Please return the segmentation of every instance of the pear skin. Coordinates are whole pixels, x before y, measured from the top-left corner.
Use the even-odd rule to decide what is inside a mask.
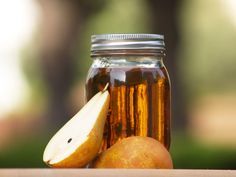
[[[51,167],[60,168],[70,168],[83,167],[87,165],[97,154],[100,148],[102,142],[103,132],[109,106],[110,96],[108,90],[103,90],[90,99],[88,103],[72,118],[55,134],[49,142],[45,149],[43,157],[44,162]]]
[[[168,169],[172,169],[173,167],[171,156],[167,150],[161,143],[154,139],[149,137],[133,136],[131,137],[125,138],[119,141],[105,151],[101,153],[93,163],[92,166],[94,168],[135,168]]]

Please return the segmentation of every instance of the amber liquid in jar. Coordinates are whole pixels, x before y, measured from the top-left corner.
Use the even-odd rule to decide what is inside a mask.
[[[110,108],[104,130],[103,141],[101,151],[105,150],[121,139],[130,136],[150,136],[160,141],[168,150],[170,145],[170,88],[168,75],[164,66],[162,67],[131,67],[127,66],[125,67],[92,67],[87,78],[86,91],[87,100],[103,89],[107,83],[109,83],[110,101]]]

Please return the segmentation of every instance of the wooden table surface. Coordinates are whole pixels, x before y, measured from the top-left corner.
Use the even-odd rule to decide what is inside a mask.
[[[68,177],[119,177],[123,176],[126,177],[209,177],[207,176],[214,177],[236,177],[236,170],[166,170],[150,169],[152,170],[146,169],[142,170],[142,169],[91,169],[0,169],[0,177]]]

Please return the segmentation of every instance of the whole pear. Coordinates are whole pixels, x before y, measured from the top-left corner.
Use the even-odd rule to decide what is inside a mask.
[[[170,154],[166,149],[161,143],[154,139],[149,137],[133,136],[134,137],[129,137],[121,140],[99,155],[92,165],[92,167],[97,168],[150,168],[165,169],[169,169],[173,168],[172,160]]]

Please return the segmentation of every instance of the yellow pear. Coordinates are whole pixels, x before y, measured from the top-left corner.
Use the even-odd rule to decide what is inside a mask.
[[[173,167],[171,156],[164,146],[161,143],[154,139],[149,137],[134,136],[126,138],[119,141],[105,151],[101,153],[91,166],[95,168],[149,168],[168,169],[172,169]]]
[[[102,142],[103,132],[104,127],[107,114],[109,107],[110,96],[108,91],[106,89],[108,84],[105,89],[99,92],[93,97],[89,101],[82,109],[61,128],[52,138],[47,145],[44,152],[43,157],[43,161],[48,165],[52,167],[64,168],[68,168],[83,167],[89,163],[97,154],[100,148]]]

